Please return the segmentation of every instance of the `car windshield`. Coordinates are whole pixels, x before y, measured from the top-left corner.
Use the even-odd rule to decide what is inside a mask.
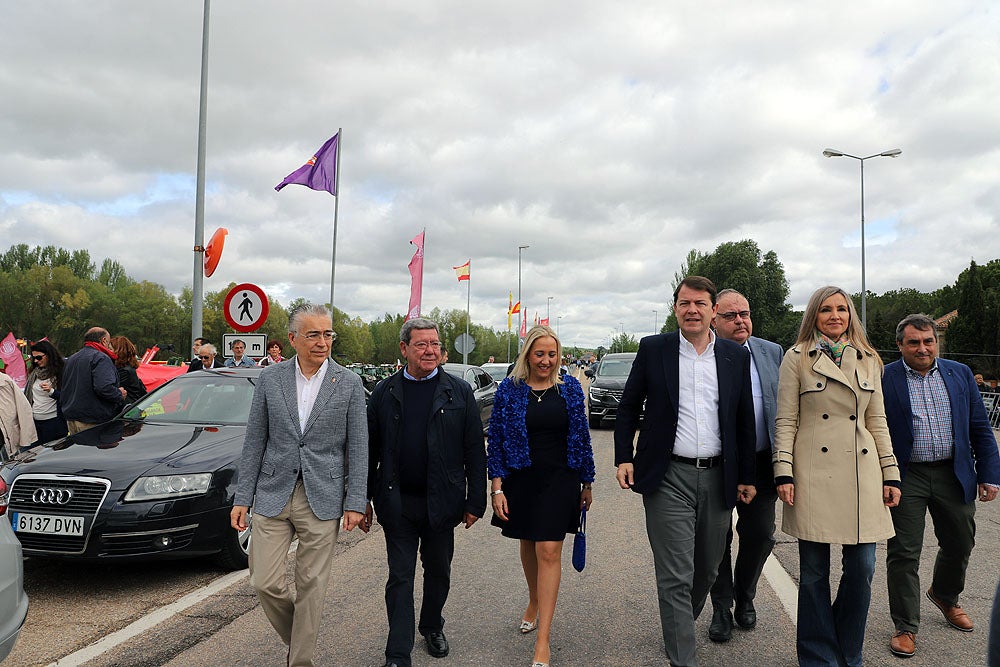
[[[253,379],[245,377],[214,376],[208,377],[181,376],[155,390],[141,399],[122,416],[127,419],[139,419],[151,423],[177,423],[226,424],[246,425],[254,389]]]
[[[507,364],[489,364],[482,367],[495,381],[500,382],[507,377]]]
[[[598,375],[612,377],[627,377],[632,367],[632,359],[607,359],[601,362]]]

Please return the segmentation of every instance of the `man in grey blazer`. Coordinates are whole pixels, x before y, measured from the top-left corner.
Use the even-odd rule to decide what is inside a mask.
[[[734,570],[731,556],[733,533],[732,527],[728,530],[727,542],[717,578],[711,590],[713,617],[709,632],[710,640],[723,643],[731,638],[733,623],[745,630],[751,630],[756,626],[757,618],[753,602],[763,566],[774,546],[776,489],[773,480],[771,447],[774,437],[779,372],[784,350],[777,344],[752,336],[752,321],[748,300],[735,289],[723,289],[717,296],[718,309],[713,321],[717,336],[743,345],[751,352],[751,378],[756,430],[756,497],[748,504],[736,504],[738,518],[736,530],[740,537],[738,554]],[[731,613],[735,602],[735,614]]]
[[[263,369],[255,389],[239,471],[239,480],[232,513],[232,526],[244,531],[249,523],[249,507],[253,505],[252,536],[250,544],[250,579],[268,619],[288,648],[288,666],[311,666],[341,515],[345,531],[363,525],[366,502],[368,440],[364,393],[360,377],[329,359],[334,334],[330,312],[322,306],[305,306],[293,313],[289,321],[289,340],[296,353],[292,359]],[[299,541],[295,557],[296,591],[293,597],[286,579],[287,552],[294,537]]]

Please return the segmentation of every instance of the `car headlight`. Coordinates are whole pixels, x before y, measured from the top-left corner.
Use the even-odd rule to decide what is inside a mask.
[[[212,473],[198,473],[196,474],[157,476],[140,477],[131,487],[125,495],[124,501],[142,501],[198,495],[206,493],[211,483]]]
[[[597,398],[601,398],[607,395],[608,391],[605,389],[592,387],[589,389],[591,397]]]

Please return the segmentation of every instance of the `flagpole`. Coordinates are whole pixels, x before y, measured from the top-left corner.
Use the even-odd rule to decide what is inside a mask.
[[[462,346],[465,351],[463,353],[463,364],[468,364],[468,342],[470,337],[470,314],[471,292],[471,257],[468,262],[469,272],[469,278],[467,288],[467,302],[466,325],[466,345]]]
[[[342,149],[342,128],[338,128],[335,173],[335,211],[333,231],[331,266],[330,303],[331,317],[334,312],[334,296],[336,263],[337,233],[338,229],[339,197],[340,163],[340,157]]]
[[[199,120],[197,158],[194,255],[194,270],[192,290],[192,345],[194,339],[202,336],[203,320],[204,285],[204,209],[207,113],[208,57],[210,6],[210,0],[204,0],[202,54],[199,111]]]

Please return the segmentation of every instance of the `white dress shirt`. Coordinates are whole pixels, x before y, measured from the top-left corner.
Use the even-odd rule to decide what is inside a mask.
[[[305,431],[306,425],[329,365],[328,358],[311,378],[306,378],[300,368],[298,360],[296,360],[296,381],[297,403],[301,432]]]
[[[715,356],[715,333],[710,331],[710,340],[704,352],[699,355],[693,346],[683,335],[679,335],[679,376],[678,421],[673,454],[690,458],[714,457],[722,453],[721,434],[718,415],[719,403],[718,378]]]

